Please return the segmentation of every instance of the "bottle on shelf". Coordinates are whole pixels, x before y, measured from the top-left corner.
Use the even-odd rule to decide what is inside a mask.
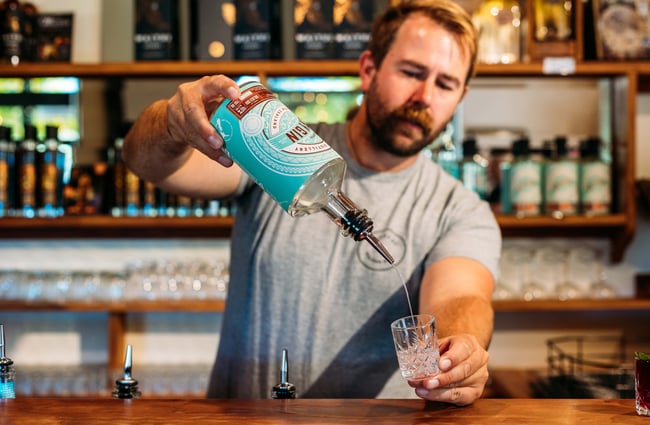
[[[136,174],[127,167],[124,168],[125,173],[124,180],[125,185],[124,189],[125,191],[124,195],[125,205],[125,215],[131,217],[138,216],[140,213],[141,204],[140,199],[140,186],[141,180]]]
[[[561,41],[565,41],[571,39],[573,35],[573,6],[571,0],[534,0],[533,7],[534,24],[533,32],[535,40],[542,42]]]
[[[33,218],[36,213],[36,187],[37,183],[36,162],[37,131],[35,126],[29,124],[25,124],[24,129],[24,137],[17,149],[17,159],[16,163],[18,188],[16,193],[18,201],[16,207],[16,215],[27,218]]]
[[[76,161],[75,156],[76,142],[71,142],[58,140],[58,130],[57,133],[57,145],[56,164],[58,178],[57,185],[57,192],[56,196],[58,201],[57,211],[57,215],[60,216],[64,215],[65,211],[65,188],[70,185],[72,178],[72,171]],[[55,127],[53,126],[47,126],[45,131],[54,134],[54,130],[48,130],[49,127]]]
[[[463,158],[460,164],[460,176],[464,186],[478,194],[481,199],[487,200],[490,193],[490,184],[488,174],[488,160],[479,153],[476,139],[472,137],[465,139],[462,146],[463,150]]]
[[[6,347],[5,340],[4,325],[0,323],[0,399],[4,399],[15,398],[15,385],[14,381],[15,377],[15,370],[13,361],[10,358],[6,357]]]
[[[513,63],[521,60],[521,12],[519,0],[485,0],[472,17],[479,32],[477,58],[479,62],[494,64],[495,63]]]
[[[451,137],[442,137],[440,141],[441,143],[434,155],[434,160],[443,170],[456,179],[460,179],[460,169],[459,165],[460,159],[455,145]]]
[[[546,210],[546,190],[545,190],[547,166],[553,159],[553,153],[552,142],[548,140],[544,140],[542,144],[542,148],[540,150],[540,158],[541,178],[540,176],[542,198],[541,205],[541,210],[543,214]]]
[[[38,23],[38,9],[33,3],[23,1],[19,3],[22,10],[22,17],[23,21],[22,25],[23,37],[23,43],[21,51],[23,60],[26,61],[32,61],[36,60],[38,47],[37,48],[39,34]]]
[[[62,170],[60,169],[61,161],[58,160],[59,152],[58,129],[56,126],[46,126],[46,136],[43,142],[37,144],[37,172],[38,182],[37,186],[38,190],[37,195],[38,215],[44,217],[54,217],[59,216],[63,206],[62,201],[61,178]]]
[[[24,52],[24,17],[22,8],[18,0],[4,0],[0,5],[0,26],[1,44],[2,60],[15,66],[18,65],[23,58]]]
[[[14,193],[15,163],[15,145],[11,139],[11,128],[4,126],[0,126],[0,217],[11,215],[13,212]]]
[[[512,211],[516,216],[521,217],[536,216],[541,213],[542,197],[541,182],[541,166],[540,162],[535,160],[530,157],[529,138],[522,138],[513,142],[512,150],[513,154],[513,161],[510,168],[510,192],[509,190]]]
[[[578,173],[578,162],[568,157],[568,152],[567,139],[563,136],[557,136],[554,140],[554,153],[550,161],[545,162],[544,183],[545,213],[557,218],[574,215],[579,212]]]
[[[154,184],[148,181],[142,181],[142,215],[146,217],[153,217],[157,216],[158,210],[156,207],[156,188]]]
[[[113,146],[108,149],[107,160],[109,164],[109,179],[114,183],[108,187],[106,199],[110,205],[110,211],[111,215],[117,217],[126,215],[126,185],[127,168],[122,158],[122,153],[124,138],[130,129],[131,123],[123,123],[119,133],[113,142]]]
[[[390,265],[395,260],[373,233],[373,223],[365,210],[358,207],[340,190],[346,169],[346,162],[310,128],[299,120],[269,89],[256,82],[246,82],[241,87],[241,98],[232,101],[226,98],[211,117],[211,122],[225,141],[225,149],[229,156],[248,174],[291,216],[300,216],[324,211],[333,222],[340,227],[343,235],[351,237],[356,241],[366,240]],[[282,123],[274,122],[272,128],[268,116],[281,119]],[[273,111],[278,113],[266,114]]]
[[[580,146],[581,158],[579,171],[580,202],[582,213],[588,216],[605,215],[611,213],[611,172],[609,164],[602,160],[600,156],[600,151],[601,139],[597,137],[591,137],[582,141]]]

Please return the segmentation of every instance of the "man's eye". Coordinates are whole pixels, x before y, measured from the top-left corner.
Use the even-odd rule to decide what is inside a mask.
[[[404,69],[406,70],[402,70],[402,73],[408,77],[413,78],[421,78],[422,73],[420,71],[414,70],[408,70]]]
[[[455,87],[452,83],[444,81],[439,81],[436,83],[438,87],[442,88],[443,90],[447,90],[451,91],[455,89]]]

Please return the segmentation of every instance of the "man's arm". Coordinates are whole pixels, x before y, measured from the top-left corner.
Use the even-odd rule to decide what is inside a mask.
[[[470,404],[481,396],[488,378],[487,368],[489,357],[487,351],[493,331],[493,310],[491,304],[491,299],[494,286],[494,279],[487,268],[475,260],[459,257],[454,257],[441,260],[431,265],[424,275],[420,291],[420,312],[431,314],[435,317],[441,355],[439,365],[442,372],[433,378],[417,382],[410,382],[420,397],[437,401],[449,402],[460,405]]]
[[[494,280],[489,270],[477,261],[460,257],[454,257],[441,260],[431,265],[424,275],[420,291],[420,312],[432,314],[436,319],[436,327],[440,338],[463,333],[471,334],[475,336],[482,347],[487,349],[492,336],[493,326],[493,311],[491,301],[494,288]]]
[[[127,166],[142,178],[149,181],[170,192],[206,198],[220,198],[233,193],[238,186],[242,173],[222,151],[223,141],[208,120],[220,100],[227,96],[231,98],[239,95],[239,90],[233,81],[223,76],[213,76],[180,85],[173,97],[154,102],[141,113],[125,138],[123,156]]]

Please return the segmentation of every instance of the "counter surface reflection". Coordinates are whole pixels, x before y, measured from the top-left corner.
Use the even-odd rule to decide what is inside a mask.
[[[113,399],[53,398],[21,398],[10,400],[0,400],[0,423],[6,425],[81,424],[85,425],[104,424],[229,424],[263,425],[282,424],[437,424],[480,424],[503,423],[523,425],[532,424],[639,424],[650,425],[650,419],[636,415],[633,399],[480,399],[471,406],[461,407],[435,403],[426,403],[421,400],[355,399],[336,400],[314,399],[276,400],[182,400],[156,399],[121,400]]]

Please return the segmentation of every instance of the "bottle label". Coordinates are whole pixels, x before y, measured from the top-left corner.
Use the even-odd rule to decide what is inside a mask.
[[[2,215],[4,209],[7,205],[8,197],[9,173],[8,162],[4,158],[0,158],[0,215]]]
[[[52,206],[56,205],[56,197],[57,175],[57,171],[55,163],[47,163],[42,166],[41,173],[42,173],[41,178],[42,202],[44,206]]]
[[[581,186],[582,208],[584,213],[588,215],[608,214],[610,212],[611,198],[611,187],[609,166],[602,162],[584,163],[582,167]]]
[[[127,215],[137,215],[140,204],[140,180],[138,176],[130,170],[126,168],[125,183],[125,201],[126,205]]]
[[[30,208],[35,206],[35,192],[36,176],[35,165],[32,163],[25,163],[22,168],[20,178],[21,198],[22,202],[21,206],[24,208]]]
[[[547,212],[560,212],[564,214],[576,214],[578,211],[579,198],[577,177],[578,179],[578,163],[570,161],[561,161],[547,164],[547,169],[545,185],[546,203],[546,208]]]
[[[523,216],[536,215],[540,214],[541,210],[541,185],[540,178],[541,176],[539,164],[531,161],[524,162],[513,164],[511,171],[511,194],[512,211],[517,215]]]
[[[1,377],[3,378],[0,382],[0,399],[11,399],[15,398],[15,393],[14,382],[12,381],[5,380],[5,376]]]
[[[241,97],[233,102],[226,98],[212,116],[211,122],[224,140],[226,153],[271,196],[287,212],[295,196],[312,174],[325,164],[340,156],[312,130],[298,119],[273,93],[259,83],[251,82],[241,86]]]
[[[489,180],[486,169],[478,164],[473,162],[467,162],[462,165],[462,181],[464,186],[478,194],[481,199],[486,200],[488,196],[489,188]]]

